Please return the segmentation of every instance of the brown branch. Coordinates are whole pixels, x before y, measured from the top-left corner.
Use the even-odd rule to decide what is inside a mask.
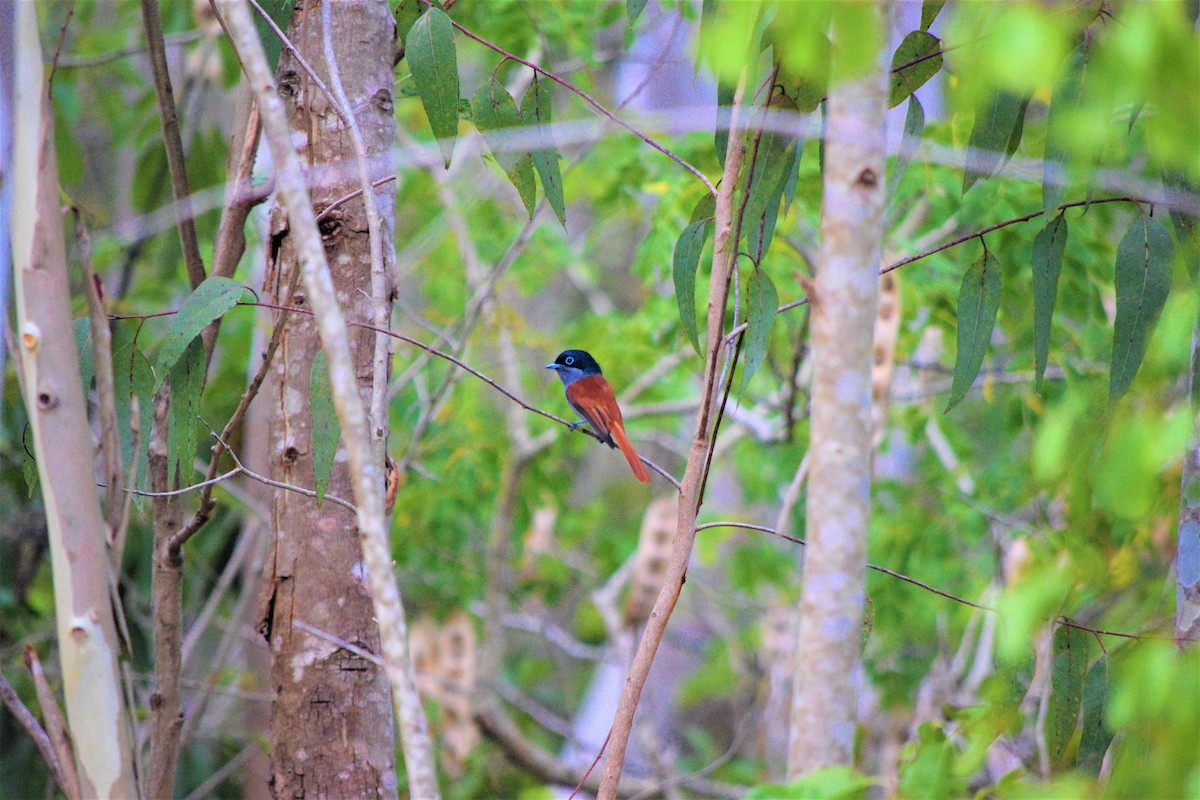
[[[1026,222],[1043,215],[1045,211],[1036,211],[1016,218],[1006,220],[958,237],[950,241],[892,263],[882,268],[879,274],[883,275],[943,251],[983,236],[996,230],[1015,224]],[[1142,204],[1151,202],[1144,199],[1127,196],[1118,196],[1065,203],[1056,207],[1059,211],[1075,207],[1116,202],[1128,202]],[[779,306],[776,311],[780,313],[808,304],[811,298],[807,296]],[[729,332],[725,338],[727,342],[745,331],[747,324],[742,324]]]
[[[83,789],[77,770],[73,744],[71,734],[56,697],[50,686],[41,663],[32,645],[26,645],[23,652],[24,663],[33,681],[38,702],[41,711],[49,741],[56,757],[60,771],[67,785],[63,791],[70,797],[83,797]]]
[[[49,770],[51,776],[68,800],[79,800],[79,786],[69,786],[60,765],[59,760],[49,737],[32,713],[24,704],[15,690],[4,675],[0,672],[0,698],[9,709],[12,714],[33,740]]]
[[[190,189],[186,169],[186,160],[166,57],[160,9],[157,0],[142,0],[141,5],[149,58],[151,66],[176,210],[179,235],[189,282],[193,291],[206,277],[205,269],[199,250],[190,198]],[[206,349],[211,351],[215,330],[205,340]]]
[[[720,191],[716,201],[713,255],[709,290],[707,331],[708,345],[700,407],[680,492],[678,520],[670,561],[663,579],[663,586],[656,600],[625,683],[611,729],[611,739],[598,796],[599,800],[615,800],[638,701],[666,627],[682,588],[695,538],[695,522],[704,465],[710,443],[710,425],[719,373],[730,273],[734,266],[737,242],[732,236],[734,221],[733,201],[746,144],[738,128],[745,78],[744,71],[736,91],[731,115],[729,140]]]

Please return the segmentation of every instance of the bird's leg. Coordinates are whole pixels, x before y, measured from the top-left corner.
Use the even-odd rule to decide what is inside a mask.
[[[576,431],[582,426],[588,424],[586,420],[581,419],[574,422],[569,423],[568,426],[571,431]]]

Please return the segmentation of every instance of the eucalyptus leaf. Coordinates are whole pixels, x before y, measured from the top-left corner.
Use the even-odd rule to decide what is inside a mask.
[[[496,160],[517,190],[528,213],[532,217],[536,201],[536,187],[534,166],[530,153],[514,150],[510,137],[505,135],[505,130],[519,128],[522,123],[515,101],[500,82],[493,76],[478,88],[472,100],[473,121],[476,127],[482,134]]]
[[[562,178],[558,162],[560,158],[551,138],[552,108],[552,98],[549,85],[535,74],[531,84],[522,99],[520,115],[524,124],[533,128],[538,148],[531,153],[532,162],[540,178],[547,200],[565,230],[565,204]]]
[[[162,344],[155,368],[157,376],[156,390],[158,389],[191,342],[208,325],[234,307],[238,302],[244,287],[238,282],[226,277],[213,276],[206,279],[185,300],[173,318],[170,329]]]
[[[1047,364],[1051,325],[1064,252],[1068,236],[1068,227],[1064,215],[1060,213],[1044,226],[1035,239],[1032,250],[1032,269],[1034,320],[1035,388],[1040,393],[1041,384]]]
[[[989,177],[999,171],[1008,156],[1013,153],[1020,141],[1025,111],[1029,100],[1004,90],[997,90],[992,93],[984,106],[978,110],[971,135],[966,160],[962,192],[964,195],[980,177]]]
[[[890,205],[903,177],[909,163],[919,148],[925,125],[925,116],[923,108],[915,94],[909,97],[908,106],[901,140],[898,151],[897,158],[887,182],[886,194]]]
[[[672,275],[682,328],[697,354],[703,357],[698,338],[695,295],[696,277],[700,255],[712,225],[710,221],[702,219],[689,224],[679,236],[674,249]]]
[[[891,66],[889,102],[889,108],[896,107],[934,76],[942,67],[941,40],[923,30],[910,32],[894,53]]]
[[[765,359],[779,303],[776,288],[766,270],[756,267],[747,287],[748,309],[745,348],[745,357],[740,392],[744,392],[746,385]]]
[[[89,316],[75,318],[74,325],[75,341],[79,359],[81,380],[85,398],[90,391],[95,369],[94,360],[94,349],[92,333]]]
[[[170,370],[170,421],[168,435],[168,484],[174,487],[177,466],[182,482],[187,484],[192,473],[196,449],[198,418],[205,374],[205,347],[198,336],[189,343],[183,355]]]
[[[1115,271],[1116,310],[1110,372],[1109,402],[1121,398],[1136,374],[1170,290],[1172,280],[1171,269],[1173,242],[1165,226],[1157,220],[1143,216],[1132,224],[1118,246]]]
[[[626,0],[626,9],[628,24],[632,26],[641,14],[648,0]]]
[[[921,30],[928,30],[931,25],[944,5],[947,0],[923,0],[921,11]]]
[[[1001,292],[1001,266],[993,254],[985,249],[982,256],[968,268],[961,285],[957,309],[957,351],[949,403],[945,410],[949,411],[963,399],[972,386],[984,360],[998,312]]]
[[[455,145],[458,128],[459,81],[453,25],[448,15],[439,8],[431,8],[419,16],[405,38],[406,55],[414,82],[443,156],[445,167],[449,166]]]
[[[1105,712],[1108,696],[1108,657],[1103,653],[1089,669],[1083,683],[1081,734],[1076,760],[1077,767],[1083,771],[1094,776],[1099,774],[1103,758],[1114,736],[1105,719]]]
[[[318,352],[312,363],[310,379],[310,403],[312,448],[316,498],[318,506],[322,503],[328,486],[340,436],[340,423],[334,403],[326,356],[323,350]]]
[[[1087,667],[1089,634],[1084,631],[1066,626],[1058,626],[1053,637],[1053,657],[1051,671],[1051,689],[1048,701],[1045,730],[1046,742],[1052,764],[1058,764],[1075,730],[1078,717]]]

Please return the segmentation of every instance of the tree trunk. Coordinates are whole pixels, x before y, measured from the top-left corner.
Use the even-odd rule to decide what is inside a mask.
[[[860,666],[872,457],[871,375],[873,330],[876,316],[884,200],[886,77],[877,52],[868,60],[867,75],[838,78],[829,95],[820,256],[812,296],[812,337],[814,352],[806,547],[798,651],[794,681],[788,772],[792,779],[818,768],[853,763],[856,717],[856,679]],[[881,5],[842,10],[847,16],[859,12],[872,15],[878,43],[887,35]],[[851,44],[837,36],[849,27],[834,14],[835,48]]]
[[[329,501],[322,503],[291,491],[276,490],[273,505],[274,555],[268,562],[270,594],[266,623],[273,661],[273,780],[275,796],[300,797],[336,796],[393,797],[397,796],[391,694],[382,668],[296,625],[302,623],[376,654],[381,648],[353,513]],[[347,0],[331,5],[333,46],[345,92],[363,134],[372,181],[390,173],[395,127],[392,109],[394,24],[386,2]],[[321,346],[312,317],[291,315],[264,395],[272,404],[270,468],[273,479],[310,489],[314,484],[310,390],[312,363]],[[284,51],[276,75],[309,174],[310,192],[316,212],[360,187],[350,135],[330,101],[295,58]],[[361,196],[335,209],[321,224],[338,301],[348,320],[371,321],[371,279],[367,217]],[[274,209],[265,294],[278,304],[308,308],[285,212]],[[297,6],[287,33],[303,58],[328,86],[319,1],[307,0]],[[375,334],[352,328],[351,348],[364,404],[370,397]],[[386,184],[373,194],[383,221],[382,248],[390,277],[394,212],[393,184]],[[349,500],[353,495],[348,461],[340,448],[328,483],[328,494]]]

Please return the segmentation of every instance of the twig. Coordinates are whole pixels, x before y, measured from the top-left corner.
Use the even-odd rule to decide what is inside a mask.
[[[177,225],[190,286],[193,290],[205,280],[205,269],[199,250],[190,200],[190,188],[186,170],[185,155],[165,52],[165,43],[158,0],[142,0],[141,7],[147,42],[147,49],[153,76],[168,165],[177,214]],[[211,351],[215,331],[205,340],[206,350]]]
[[[24,663],[33,681],[49,743],[53,751],[62,781],[61,785],[67,798],[81,798],[83,793],[75,762],[74,748],[69,730],[57,700],[47,681],[42,665],[32,645],[26,645],[23,652]]]
[[[383,660],[376,655],[354,644],[312,626],[299,619],[294,619],[292,625],[316,637],[331,643],[381,668],[385,667]]]
[[[695,537],[695,523],[704,463],[710,442],[710,425],[713,397],[716,390],[729,284],[728,275],[733,265],[737,242],[732,237],[734,192],[746,145],[738,125],[745,80],[744,70],[735,93],[730,125],[730,133],[721,187],[715,204],[714,245],[709,292],[708,345],[701,402],[680,494],[677,529],[662,588],[656,600],[625,683],[611,729],[612,736],[598,795],[599,800],[615,800],[639,697],[682,587]]]
[[[69,787],[60,768],[57,756],[48,736],[32,713],[24,704],[15,690],[4,675],[0,672],[0,698],[33,740],[49,770],[51,776],[69,800],[76,800],[79,796],[78,787]]]
[[[883,275],[945,250],[983,236],[996,230],[1015,224],[1026,222],[1043,215],[1045,211],[1036,211],[1022,216],[1004,221],[958,237],[950,241],[892,263],[882,268],[879,274]],[[1059,211],[1075,207],[1116,202],[1127,202],[1143,204],[1149,200],[1126,196],[1120,196],[1065,203],[1058,206]],[[807,297],[781,305],[777,309],[777,314],[808,304],[811,298]],[[729,332],[725,337],[726,341],[731,341],[733,337],[742,333],[748,324],[742,324]]]

